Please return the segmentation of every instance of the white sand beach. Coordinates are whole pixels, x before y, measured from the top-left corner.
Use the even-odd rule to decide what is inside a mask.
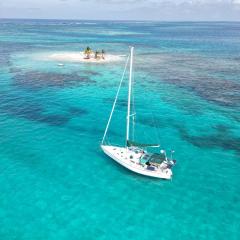
[[[51,60],[65,62],[84,62],[99,63],[103,63],[112,62],[121,61],[124,56],[123,55],[119,55],[105,54],[104,59],[101,58],[97,59],[94,58],[94,54],[90,59],[86,59],[84,53],[82,52],[59,52],[57,53],[52,53],[48,55],[46,55],[43,57],[47,59],[45,60]]]

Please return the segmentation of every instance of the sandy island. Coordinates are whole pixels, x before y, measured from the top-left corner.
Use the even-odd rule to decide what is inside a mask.
[[[98,59],[94,59],[96,58],[92,57],[89,59],[88,60],[83,52],[59,52],[61,53],[55,53],[49,54],[49,55],[44,57],[45,59],[50,60],[58,61],[63,62],[80,62],[103,63],[120,61],[122,60],[124,56],[122,55],[117,55],[105,54],[104,59],[100,58]]]

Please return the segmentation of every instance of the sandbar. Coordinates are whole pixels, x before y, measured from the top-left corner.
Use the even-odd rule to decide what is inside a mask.
[[[119,55],[105,54],[104,59],[100,58],[96,59],[92,55],[90,59],[88,59],[86,58],[83,52],[59,52],[57,53],[51,53],[47,55],[44,56],[45,59],[50,60],[58,61],[63,62],[84,62],[89,63],[87,62],[94,63],[104,63],[121,61],[122,60],[124,56],[123,55]]]

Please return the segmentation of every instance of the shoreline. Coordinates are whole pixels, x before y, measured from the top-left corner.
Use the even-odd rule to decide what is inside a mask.
[[[122,60],[124,56],[123,55],[119,55],[105,54],[105,58],[103,60],[102,58],[96,59],[95,59],[92,55],[90,59],[86,59],[85,54],[82,52],[60,52],[56,53],[46,54],[46,56],[42,57],[46,60],[58,61],[63,62],[75,62],[94,63],[105,63],[121,61]]]

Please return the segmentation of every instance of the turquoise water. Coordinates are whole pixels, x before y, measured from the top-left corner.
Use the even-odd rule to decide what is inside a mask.
[[[163,240],[176,239],[227,239],[236,240],[240,238],[240,104],[240,23],[182,23],[66,21],[0,20],[0,220],[0,239],[8,240],[43,239],[113,239],[136,239],[140,240],[159,239]],[[67,62],[60,68],[57,61],[50,61],[39,57],[63,51],[80,51],[87,45],[118,55],[126,55],[130,44],[136,46],[135,67],[135,104],[137,112],[137,122],[136,139],[143,141],[160,141],[164,149],[175,149],[177,162],[172,181],[157,180],[137,175],[128,171],[115,163],[101,152],[99,147],[111,107],[123,69],[125,56],[121,61],[103,64],[92,64]],[[109,141],[120,144],[123,142],[124,136],[127,86],[125,82],[109,133]]]

